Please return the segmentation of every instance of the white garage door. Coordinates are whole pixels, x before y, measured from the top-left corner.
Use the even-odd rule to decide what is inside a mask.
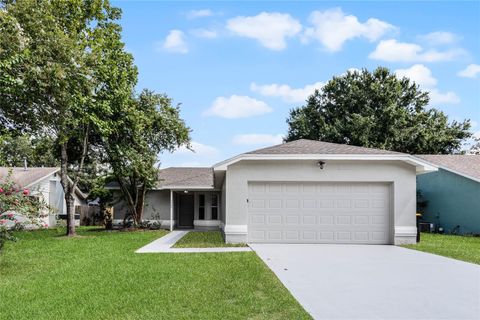
[[[388,183],[342,183],[330,182],[326,183],[304,182],[249,182],[248,215],[248,242],[275,243],[351,243],[374,244],[386,244],[390,242],[389,200],[390,196]]]

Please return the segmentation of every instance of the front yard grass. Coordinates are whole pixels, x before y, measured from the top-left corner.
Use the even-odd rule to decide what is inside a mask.
[[[180,239],[173,247],[176,248],[199,248],[222,247],[245,247],[247,244],[227,244],[224,240],[220,231],[192,231]]]
[[[164,235],[166,231],[124,232],[110,232],[79,228],[80,237],[72,238],[60,237],[56,230],[46,230],[18,233],[19,241],[15,243],[8,243],[0,257],[0,314],[2,319],[209,319],[310,319],[310,317],[254,252],[185,254],[134,254],[135,250]]]
[[[480,264],[480,237],[465,236],[447,235],[424,233],[422,233],[420,243],[412,245],[405,245],[405,247],[417,250],[431,253],[448,257],[473,263]]]

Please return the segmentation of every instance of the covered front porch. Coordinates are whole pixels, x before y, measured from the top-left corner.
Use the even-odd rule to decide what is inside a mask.
[[[215,230],[219,229],[221,225],[221,207],[220,203],[221,195],[219,190],[191,189],[170,189],[170,231],[177,229]]]

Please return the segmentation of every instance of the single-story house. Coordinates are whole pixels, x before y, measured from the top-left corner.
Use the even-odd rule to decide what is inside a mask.
[[[64,194],[62,186],[60,182],[60,168],[56,167],[0,167],[0,181],[6,180],[11,170],[10,179],[15,183],[16,187],[29,189],[30,196],[38,198],[38,200],[48,204],[53,210],[49,217],[45,218],[44,223],[50,226],[55,226],[57,218],[61,218],[66,216],[66,203],[64,199]],[[86,196],[77,187],[74,194],[74,205],[86,205]],[[78,218],[76,223],[79,224]]]
[[[424,214],[422,218],[423,222],[433,223],[435,229],[442,228],[447,233],[470,234],[480,234],[480,155],[418,155],[418,157],[429,162],[439,168],[438,171],[418,176],[417,179],[417,187],[421,192],[423,199],[427,201]]]
[[[167,168],[160,171],[158,185],[146,195],[145,219],[161,220],[164,228],[221,229],[228,243],[254,242],[269,243],[332,243],[391,244],[414,243],[416,239],[416,175],[436,170],[435,166],[423,160],[407,154],[382,150],[308,140],[299,140],[241,154],[206,168]],[[123,219],[126,208],[124,202],[120,201],[114,207],[114,219]]]

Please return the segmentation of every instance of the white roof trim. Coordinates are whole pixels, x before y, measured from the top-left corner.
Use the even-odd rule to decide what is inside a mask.
[[[416,167],[417,174],[420,174],[439,170],[438,167],[426,161],[407,154],[404,155],[390,154],[314,154],[241,154],[232,158],[231,158],[218,163],[213,166],[214,170],[219,171],[226,171],[228,166],[243,160],[349,160],[372,161],[403,161]]]
[[[168,186],[163,186],[159,188],[154,188],[148,189],[151,191],[171,190],[218,190],[213,187],[197,186],[186,186],[166,185]],[[107,186],[109,187],[105,187],[105,189],[110,190],[120,190],[120,186]]]
[[[464,173],[458,172],[460,171],[453,170],[447,167],[440,166],[438,167],[444,170],[449,171],[456,174],[475,181],[478,182],[480,182],[480,179],[475,177],[473,177]]]
[[[451,169],[451,168],[439,165],[435,165],[439,168],[461,176],[472,180],[478,182],[480,182],[480,179],[475,177],[473,177],[464,173]]]
[[[192,189],[199,190],[214,190],[214,187],[196,186],[179,186],[171,185],[173,186],[166,185],[168,186],[163,186],[160,188],[154,188],[151,190],[194,190]]]
[[[24,187],[25,188],[29,188],[34,185],[40,182],[50,176],[60,171],[60,168],[57,168],[57,169],[40,178],[29,184]]]

